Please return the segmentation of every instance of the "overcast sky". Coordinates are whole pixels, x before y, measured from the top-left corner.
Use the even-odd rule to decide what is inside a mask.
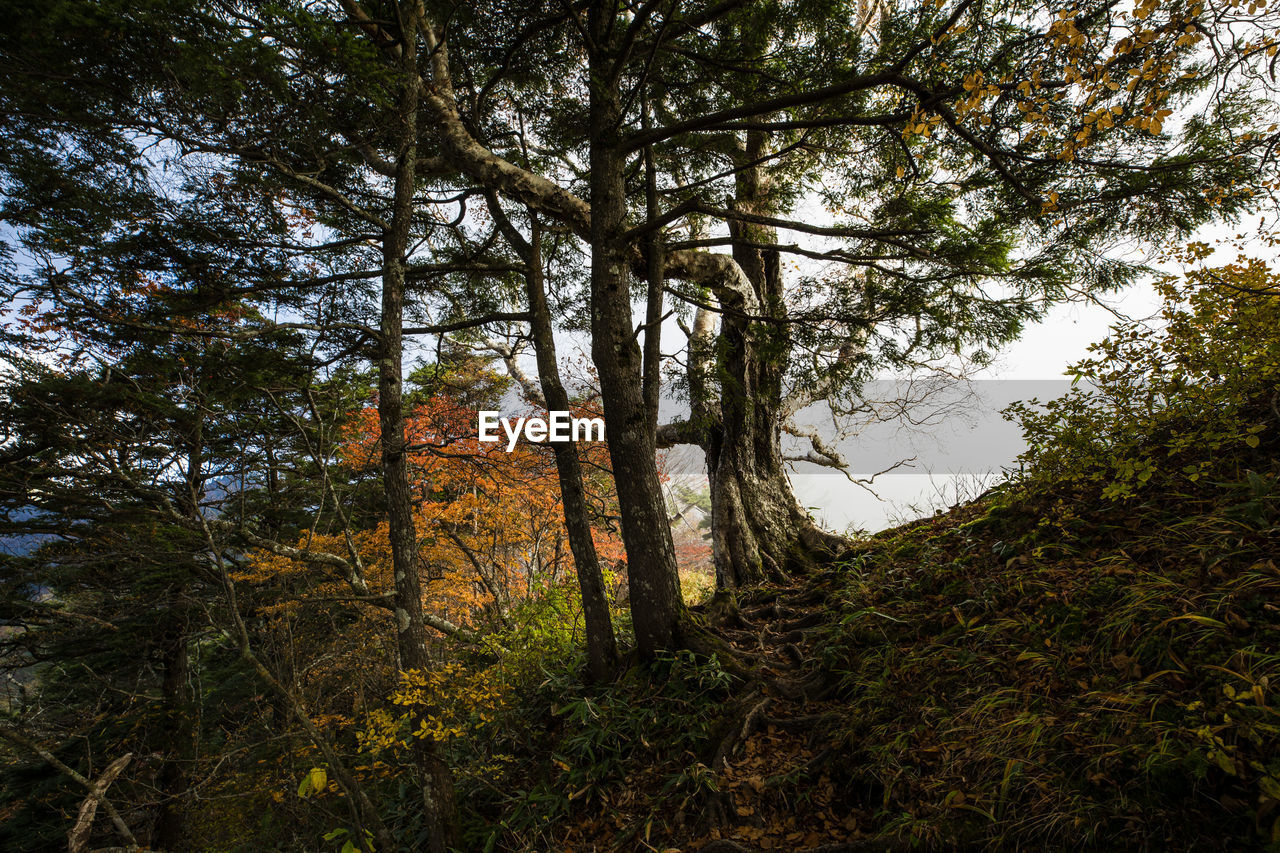
[[[916,454],[922,458],[908,474],[906,468],[874,480],[875,495],[840,476],[806,465],[791,476],[797,497],[823,525],[839,532],[851,527],[873,532],[976,496],[999,479],[992,471],[1013,463],[1023,447],[1016,425],[1004,423],[997,413],[1011,395],[1029,391],[1044,399],[1048,380],[1064,380],[1064,370],[1088,355],[1088,346],[1105,338],[1111,326],[1122,318],[1155,320],[1161,301],[1148,282],[1105,297],[1105,305],[1082,303],[1057,305],[1042,322],[1028,328],[1020,339],[1001,351],[996,362],[977,385],[989,391],[963,416],[950,418],[931,431],[935,447],[917,437],[905,434],[885,439],[885,451],[905,458]],[[1220,247],[1209,262],[1219,264],[1234,260],[1239,250],[1231,243],[1238,234],[1255,234],[1261,224],[1277,221],[1275,214],[1232,227],[1220,226],[1203,229],[1196,238]],[[957,475],[955,461],[969,453],[974,457],[970,475]],[[1247,250],[1256,256],[1274,258],[1277,253],[1249,240]],[[1056,383],[1060,393],[1070,386],[1066,380]],[[1005,457],[999,464],[991,465],[993,455]],[[1174,273],[1177,267],[1159,265]]]

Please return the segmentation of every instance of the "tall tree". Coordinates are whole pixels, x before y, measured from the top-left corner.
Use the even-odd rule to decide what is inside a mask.
[[[1048,4],[1002,4],[999,9],[963,3],[951,7],[850,7],[840,26],[813,27],[816,7],[755,5],[725,15],[714,35],[702,34],[703,53],[684,52],[649,70],[650,97],[679,134],[643,129],[636,140],[669,153],[676,164],[666,196],[695,216],[727,223],[727,232],[707,238],[703,223],[674,246],[729,244],[757,294],[757,317],[722,312],[716,362],[691,366],[711,401],[692,406],[701,416],[662,428],[662,444],[691,441],[705,446],[718,499],[717,562],[723,584],[749,582],[824,543],[792,500],[782,474],[780,434],[788,428],[813,446],[800,459],[837,467],[844,461],[820,435],[793,422],[798,411],[820,401],[838,415],[855,404],[858,382],[876,368],[908,367],[964,348],[975,355],[1010,338],[1055,300],[1129,282],[1142,268],[1107,255],[1109,247],[1185,233],[1208,218],[1245,209],[1274,173],[1269,82],[1256,76],[1272,43],[1265,18],[1202,6],[1143,6],[1132,15],[1110,7],[1055,9]],[[820,203],[831,221],[820,226],[791,215]],[[1163,133],[1163,122],[1179,107],[1187,123],[1181,136]],[[789,256],[810,266],[785,286],[782,260]],[[1207,121],[1196,111],[1216,98],[1219,112]],[[708,186],[725,188],[728,205],[708,198]],[[1190,16],[1204,25],[1193,34],[1179,27]],[[1234,35],[1223,29],[1224,16],[1244,28]],[[1223,61],[1205,61],[1208,44]]]
[[[305,360],[288,361],[289,341],[277,337],[239,346],[223,341],[149,333],[130,339],[117,333],[105,347],[84,334],[77,344],[103,361],[100,366],[52,368],[35,359],[7,360],[3,389],[4,473],[0,480],[1,534],[43,538],[30,553],[6,554],[0,564],[4,578],[4,666],[31,674],[45,699],[57,698],[58,714],[38,713],[41,702],[17,703],[9,710],[60,742],[56,753],[84,738],[92,754],[151,756],[123,768],[121,805],[149,801],[155,806],[129,807],[126,824],[153,846],[173,849],[188,842],[184,820],[201,741],[204,698],[195,692],[191,661],[225,623],[208,615],[227,613],[222,579],[210,568],[209,524],[226,531],[236,526],[221,519],[233,492],[268,478],[268,447],[288,438],[288,427],[265,406],[271,385],[299,386],[306,373]],[[82,758],[65,756],[67,765],[79,765]]]
[[[617,648],[601,568],[592,532],[579,450],[573,442],[556,442],[553,446],[568,535],[579,580],[586,626],[589,669],[594,679],[604,681],[612,674],[617,658]],[[538,374],[537,389],[527,380],[521,383],[527,398],[552,410],[569,411],[570,399],[561,379],[552,315],[547,294],[542,227],[536,215],[529,218],[530,233],[528,239],[517,229],[494,193],[487,194],[488,208],[506,239],[524,266],[525,299]],[[509,348],[505,357],[511,370],[523,378]]]
[[[661,317],[662,290],[721,317],[707,422],[667,431],[713,448],[721,577],[727,585],[749,582],[828,541],[799,511],[785,481],[779,423],[807,401],[846,397],[871,363],[909,363],[920,354],[999,342],[1067,291],[1123,284],[1138,268],[1099,253],[1109,243],[1183,232],[1209,217],[1241,210],[1273,164],[1265,91],[1272,11],[1206,3],[1141,3],[1131,11],[1100,2],[1064,8],[1049,2],[923,4],[729,3],[449,5],[345,0],[338,7],[177,4],[125,21],[135,53],[119,55],[137,98],[105,97],[114,125],[233,163],[237,180],[271,184],[318,211],[328,237],[306,248],[344,282],[379,281],[378,310],[327,327],[373,346],[381,368],[388,494],[401,556],[404,635],[422,637],[411,596],[412,520],[399,508],[398,312],[420,310],[428,332],[509,316],[481,284],[491,237],[468,218],[467,199],[490,191],[529,208],[591,249],[591,345],[601,381],[628,556],[637,639],[644,653],[685,642],[673,555],[652,459],[659,323],[635,324],[631,287],[646,278],[648,319]],[[789,286],[781,273],[785,255],[838,263],[841,269]],[[455,241],[450,260],[410,257],[428,239]],[[803,211],[817,197],[832,210],[832,224],[815,224]],[[292,284],[323,289],[324,275]],[[810,459],[837,460],[816,445]],[[148,27],[167,36],[148,45]]]
[[[808,401],[845,396],[872,364],[908,364],[925,354],[998,344],[1071,291],[1096,291],[1131,281],[1142,267],[1106,255],[1107,246],[1185,233],[1203,220],[1244,210],[1274,170],[1266,72],[1271,12],[1208,4],[1141,4],[1131,12],[1103,3],[1065,8],[1034,2],[988,6],[969,0],[952,5],[721,4],[472,9],[466,14],[429,10],[432,58],[421,107],[434,118],[433,140],[444,162],[466,177],[559,221],[590,244],[593,349],[610,420],[615,469],[633,479],[623,500],[641,646],[647,650],[677,641],[680,609],[669,587],[672,569],[664,526],[649,512],[647,442],[638,436],[645,372],[632,316],[631,283],[644,272],[653,229],[665,227],[660,277],[694,285],[676,294],[695,305],[710,298],[721,317],[716,419],[688,430],[715,448],[721,575],[727,584],[748,582],[825,540],[799,512],[785,482],[780,424]],[[572,171],[528,169],[501,140],[515,137],[517,124],[557,152]],[[844,267],[785,296],[778,257],[789,253]],[[667,210],[655,210],[638,159],[648,149],[665,165]],[[816,194],[834,214],[830,226],[788,216]],[[779,242],[785,231],[839,242],[835,249]],[[376,37],[372,15],[349,3],[345,8]],[[556,86],[577,51],[576,86]],[[728,235],[701,236],[707,220],[728,225]],[[551,47],[570,55],[543,69]],[[544,117],[518,106],[527,94]],[[715,245],[730,245],[732,256],[704,251]],[[810,458],[838,460],[819,445]]]

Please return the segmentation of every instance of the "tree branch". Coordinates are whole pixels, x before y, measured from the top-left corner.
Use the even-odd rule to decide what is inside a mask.
[[[0,737],[34,753],[53,767],[87,789],[95,803],[99,802],[107,812],[116,829],[129,845],[135,848],[139,844],[115,807],[105,795],[105,784],[99,791],[97,786],[106,776],[105,772],[98,783],[91,781],[61,761],[50,752],[31,739],[5,726],[0,726]],[[131,754],[118,759],[111,766],[121,765],[106,783],[113,781],[130,758]],[[86,806],[90,800],[85,800]]]

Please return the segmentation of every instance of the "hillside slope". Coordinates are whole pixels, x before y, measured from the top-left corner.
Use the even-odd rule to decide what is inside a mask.
[[[735,607],[720,599],[696,609],[754,675],[732,679],[713,661],[682,659],[597,692],[595,710],[577,715],[549,745],[559,765],[541,790],[565,787],[571,799],[547,829],[558,850],[837,851],[919,849],[1280,850],[1280,463],[1280,338],[1275,327],[1280,281],[1265,265],[1244,262],[1161,282],[1167,300],[1162,331],[1122,324],[1076,372],[1087,381],[1062,400],[1017,411],[1031,445],[1019,476],[971,504],[872,537],[785,589],[752,590]],[[578,771],[598,744],[611,744],[614,764],[592,777]]]
[[[1280,501],[1273,469],[1208,485],[1197,494],[1157,495],[1132,505],[1082,504],[1057,517],[1048,498],[1005,501],[999,494],[977,504],[875,539],[837,570],[831,582],[839,617],[828,629],[823,662],[837,679],[844,703],[836,733],[850,787],[863,789],[875,832],[945,843],[972,842],[1001,847],[1080,846],[1133,849],[1243,849],[1274,841],[1280,826],[1280,716],[1273,687],[1280,670],[1280,576],[1275,560],[1280,533]]]
[[[566,809],[556,849],[756,850],[991,849],[1265,849],[1280,829],[1280,717],[1273,685],[1280,676],[1280,492],[1273,458],[1260,448],[1248,456],[1258,467],[1237,480],[1207,482],[1195,493],[1163,494],[1130,503],[1074,502],[1064,518],[1058,497],[1004,489],[968,506],[879,535],[792,589],[759,590],[720,632],[758,672],[755,684],[735,686],[711,664],[684,661],[656,696],[628,679],[609,689],[594,711],[565,721],[556,774],[568,783],[587,752],[573,750],[594,737],[616,749],[616,764],[597,779],[579,778],[594,804]]]

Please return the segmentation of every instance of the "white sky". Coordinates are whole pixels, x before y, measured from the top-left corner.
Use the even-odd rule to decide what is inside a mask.
[[[878,497],[832,473],[815,473],[811,465],[805,472],[792,473],[792,483],[798,499],[825,526],[840,533],[850,526],[873,532],[976,496],[996,481],[988,476],[968,477],[945,473],[892,474],[878,478],[874,485]],[[1019,339],[1002,350],[984,378],[1006,380],[1061,380],[1067,367],[1087,356],[1089,345],[1105,338],[1111,326],[1124,317],[1137,320],[1154,318],[1161,303],[1150,283],[1141,283],[1106,297],[1104,304],[1075,303],[1056,306],[1042,322],[1029,327]],[[1277,221],[1274,213],[1265,219],[1259,216],[1237,227],[1219,226],[1203,229],[1196,238],[1219,248],[1207,263],[1220,264],[1234,260],[1239,249],[1227,243],[1242,234],[1255,234],[1262,223]],[[934,434],[943,446],[948,437],[968,430],[965,424],[949,423]],[[1248,251],[1255,256],[1276,258],[1276,249],[1266,250],[1256,241],[1247,241]],[[1007,459],[1012,462],[1022,447],[1009,446]],[[1160,265],[1174,273],[1177,267]]]
[[[947,473],[890,474],[875,479],[873,493],[832,472],[815,473],[813,466],[806,466],[806,471],[792,473],[792,483],[798,500],[823,526],[841,533],[850,528],[873,532],[973,498],[999,480],[993,475],[966,476]],[[1020,339],[1002,350],[985,378],[1009,380],[1039,380],[1062,379],[1066,368],[1086,356],[1089,345],[1105,338],[1111,325],[1119,318],[1106,307],[1095,304],[1065,304],[1053,308],[1044,321],[1028,328]],[[1152,288],[1144,283],[1109,296],[1107,306],[1135,319],[1152,316],[1160,304]],[[938,442],[946,446],[948,435],[970,429],[966,424],[949,423],[935,432]],[[1008,463],[1012,463],[1022,447],[1008,447]],[[911,455],[905,445],[901,455]]]

